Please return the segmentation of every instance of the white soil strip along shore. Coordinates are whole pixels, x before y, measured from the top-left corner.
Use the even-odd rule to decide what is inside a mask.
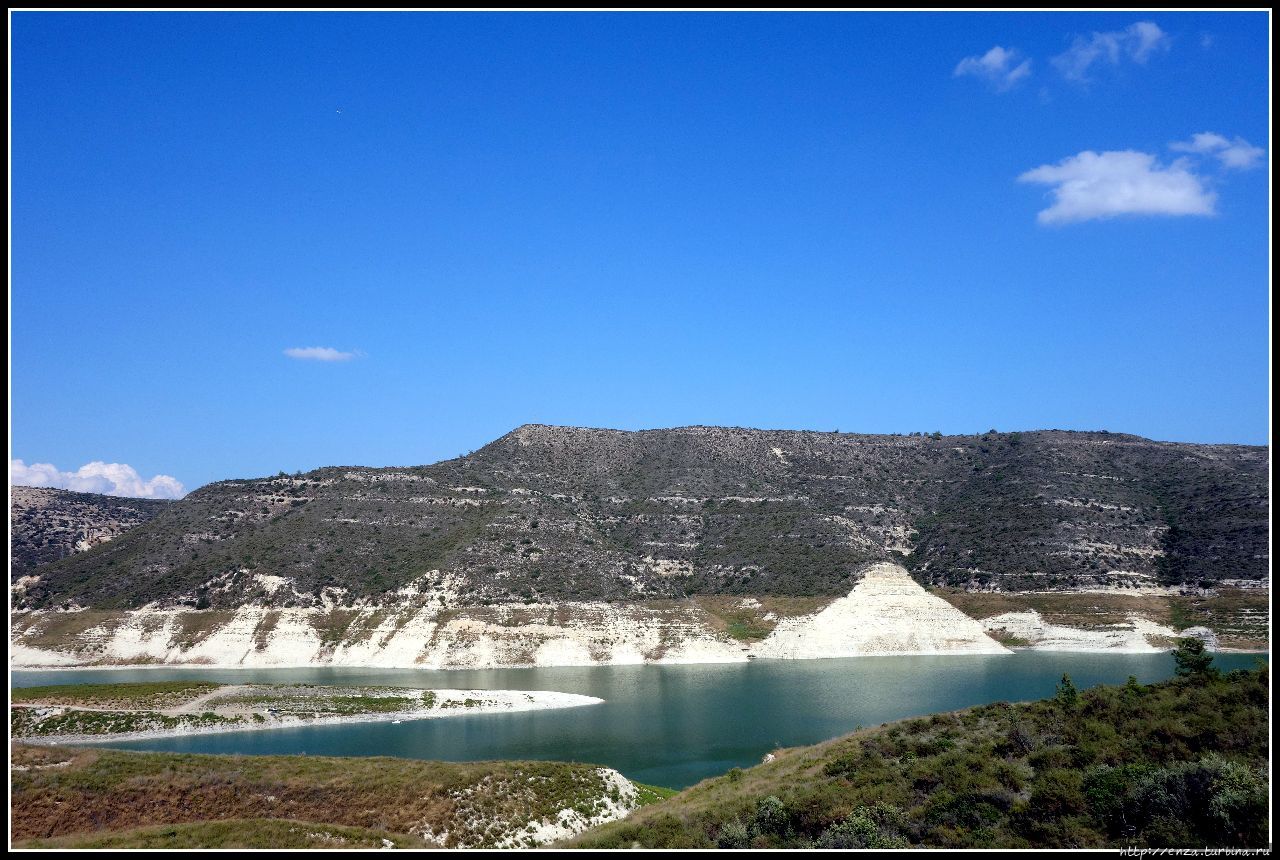
[[[429,709],[302,717],[290,715],[273,715],[261,722],[250,720],[206,726],[181,726],[140,731],[103,734],[34,735],[14,736],[15,740],[44,745],[76,745],[156,738],[372,722],[400,722],[499,713],[513,713],[585,706],[604,703],[599,697],[553,691],[436,689],[432,690],[404,690],[405,693],[434,693],[434,703]],[[111,711],[122,714],[154,713],[169,716],[184,714],[199,716],[188,709],[190,702],[173,709],[151,712],[120,710]],[[74,705],[60,706],[21,704],[12,707],[53,709],[61,711],[100,711],[104,709]],[[225,697],[239,688],[222,688],[215,695]],[[203,701],[215,696],[200,696]]]
[[[1010,654],[991,634],[1003,630],[1033,650],[1066,651],[1152,652],[1166,647],[1161,640],[1177,632],[1136,614],[1127,624],[1103,630],[1052,625],[1030,610],[977,621],[920,585],[902,565],[881,562],[861,569],[853,590],[814,613],[781,618],[767,638],[752,644],[732,638],[709,612],[692,602],[617,604],[575,601],[556,604],[459,605],[457,589],[423,581],[385,603],[358,605],[341,642],[327,641],[317,628],[332,606],[283,608],[249,604],[217,617],[188,609],[152,607],[102,615],[93,625],[66,635],[51,635],[68,615],[57,611],[13,613],[9,666],[11,670],[118,669],[179,665],[189,669],[350,667],[425,669],[429,670],[694,663],[744,663],[751,658],[804,659],[907,654]],[[1173,592],[1138,588],[1098,591],[1130,596]],[[199,638],[185,633],[192,625],[205,631]],[[421,596],[435,586],[431,600]]]
[[[1169,645],[1153,645],[1148,636],[1172,640],[1180,635],[1177,631],[1136,615],[1130,615],[1128,624],[1085,629],[1055,625],[1046,621],[1034,609],[1000,614],[983,620],[982,625],[992,633],[999,632],[1016,637],[1035,650],[1046,651],[1131,653],[1158,653],[1170,650]]]

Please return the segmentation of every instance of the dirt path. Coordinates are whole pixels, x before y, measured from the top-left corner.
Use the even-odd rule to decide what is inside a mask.
[[[241,693],[251,688],[251,685],[229,685],[217,688],[210,692],[196,697],[176,707],[160,711],[167,716],[176,716],[186,714],[197,714],[203,712],[207,703],[211,701],[225,696],[230,697]]]

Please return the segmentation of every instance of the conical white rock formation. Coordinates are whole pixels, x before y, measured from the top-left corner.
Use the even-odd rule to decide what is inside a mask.
[[[982,625],[945,601],[929,593],[911,578],[905,568],[892,563],[880,563],[866,569],[862,578],[847,597],[838,599],[817,614],[782,620],[767,639],[751,650],[754,656],[781,659],[846,657],[850,656],[904,654],[1009,653],[1006,649],[987,634]]]

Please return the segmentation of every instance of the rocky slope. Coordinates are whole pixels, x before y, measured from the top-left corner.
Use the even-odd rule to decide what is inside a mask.
[[[388,599],[432,570],[455,584],[472,604],[639,600],[712,594],[840,597],[849,593],[859,567],[875,562],[902,562],[920,583],[1013,591],[1259,582],[1269,575],[1267,449],[1163,443],[1118,434],[1051,431],[962,437],[884,436],[699,427],[637,432],[524,426],[465,458],[403,469],[332,468],[291,476],[219,482],[199,489],[117,540],[46,566],[18,598],[22,607],[134,608],[153,603],[226,609],[255,602],[282,608],[322,604],[329,591],[341,602]]]
[[[341,468],[208,485],[109,543],[38,568],[15,585],[11,637],[15,665],[170,662],[292,666],[322,664],[459,667],[715,661],[892,653],[1002,652],[1006,645],[1086,649],[1156,650],[1187,627],[1227,633],[1227,647],[1254,647],[1268,635],[1258,620],[1268,584],[1268,452],[1262,448],[1161,443],[1109,433],[1044,432],[963,437],[885,436],[696,427],[635,433],[526,425],[464,458],[420,468]],[[1097,595],[1086,608],[987,599],[1040,593]]]
[[[110,540],[150,519],[171,503],[166,500],[124,498],[48,488],[16,486],[10,488],[11,559],[11,581],[25,575],[38,565],[50,563]]]
[[[17,666],[176,663],[263,666],[346,665],[392,667],[459,668],[654,663],[742,662],[757,656],[782,659],[912,653],[1006,653],[978,622],[926,591],[899,566],[880,563],[865,570],[848,597],[810,606],[811,611],[779,615],[794,607],[748,598],[707,602],[695,600],[616,603],[577,601],[558,604],[506,604],[487,607],[468,606],[446,583],[430,582],[398,603],[278,609],[252,604],[227,612],[152,607],[134,611],[28,612],[14,615],[10,659]]]
[[[403,594],[400,601],[278,609],[252,603],[231,611],[154,607],[132,610],[28,611],[12,617],[10,660],[14,668],[95,665],[189,664],[267,667],[330,665],[443,669],[653,663],[725,663],[758,658],[801,659],[899,654],[1003,654],[1012,646],[1071,651],[1155,652],[1167,649],[1177,636],[1200,636],[1213,647],[1266,648],[1265,630],[1219,637],[1212,629],[1188,623],[1200,616],[1170,611],[1169,601],[1184,600],[1197,607],[1226,601],[1215,629],[1233,632],[1232,619],[1265,606],[1265,593],[1255,590],[1250,601],[1224,597],[1142,598],[1090,595],[1088,608],[1063,606],[1050,595],[1042,595],[1029,606],[996,613],[956,599],[954,593],[926,591],[899,566],[882,562],[859,571],[857,584],[846,597],[814,601],[745,597],[624,602],[574,601],[552,604],[470,605],[445,582],[426,580]]]

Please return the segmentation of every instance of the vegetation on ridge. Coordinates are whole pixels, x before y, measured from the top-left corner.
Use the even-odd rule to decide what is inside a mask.
[[[277,607],[319,605],[325,598],[344,606],[361,597],[405,601],[394,592],[411,585],[464,595],[469,604],[655,599],[705,595],[828,597],[849,593],[860,565],[875,561],[903,561],[924,584],[1016,591],[1163,583],[1197,586],[1227,580],[1264,580],[1268,571],[1268,453],[1265,447],[1163,443],[1117,434],[1050,431],[972,436],[887,436],[696,427],[636,433],[526,425],[464,458],[413,468],[324,468],[309,473],[213,483],[162,509],[155,518],[107,543],[46,566],[18,598],[19,608],[131,608],[154,602],[224,610],[255,601]],[[740,625],[740,636],[758,635],[749,625]]]

